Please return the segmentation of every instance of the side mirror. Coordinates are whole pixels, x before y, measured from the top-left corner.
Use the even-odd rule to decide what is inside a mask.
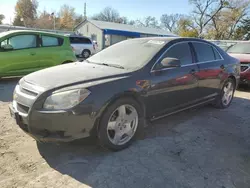
[[[2,48],[3,49],[6,51],[8,51],[13,50],[13,46],[9,44],[5,44],[7,45],[3,45]]]
[[[181,63],[179,59],[173,58],[167,58],[169,57],[165,58],[161,61],[162,66],[168,68],[175,67],[178,68],[176,67],[181,67]]]

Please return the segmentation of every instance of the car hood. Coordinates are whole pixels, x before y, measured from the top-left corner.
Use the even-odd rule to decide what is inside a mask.
[[[24,77],[25,81],[30,83],[44,88],[45,89],[50,89],[59,87],[72,84],[75,83],[79,83],[92,82],[100,80],[107,79],[110,81],[110,79],[119,77],[124,77],[129,71],[125,69],[120,69],[118,68],[101,65],[87,63],[81,62],[77,62],[75,63],[71,63],[41,70],[30,74]]]
[[[235,58],[240,60],[241,63],[250,63],[250,54],[241,54],[233,53],[229,53],[229,55]]]

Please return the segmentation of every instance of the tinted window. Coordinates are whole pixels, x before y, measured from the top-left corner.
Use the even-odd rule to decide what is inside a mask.
[[[73,44],[91,44],[91,40],[87,38],[81,37],[70,37],[70,43]]]
[[[36,38],[37,39],[35,35],[19,35],[17,36],[16,36],[9,38],[8,43],[13,46],[13,49],[18,49],[33,48],[37,47],[37,42]]]
[[[182,65],[192,64],[192,57],[189,45],[188,43],[179,43],[181,44],[177,44],[172,47],[170,47],[168,51],[166,53],[163,58],[168,58],[166,57],[172,58],[176,58],[180,60]],[[162,63],[157,63],[154,69],[160,69],[164,67],[160,64]]]
[[[213,47],[214,55],[216,60],[220,60],[221,58],[221,57],[218,51]]]
[[[215,57],[212,46],[209,45],[204,43],[196,43],[194,42],[193,44],[196,54],[198,62],[202,62],[211,61],[215,60]]]
[[[57,37],[46,36],[42,36],[42,45],[43,47],[54,46],[59,46],[59,41]]]

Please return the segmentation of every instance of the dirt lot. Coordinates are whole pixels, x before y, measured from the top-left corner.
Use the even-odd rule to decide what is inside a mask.
[[[87,139],[69,144],[39,144],[33,139],[21,131],[9,116],[8,105],[11,100],[13,90],[17,80],[8,80],[0,81],[0,188],[21,187],[31,188],[36,187],[47,188],[58,187],[98,187],[103,188],[134,187],[201,188],[205,187],[218,188],[250,188],[250,91],[238,91],[231,107],[225,110],[218,110],[208,106],[194,110],[187,111],[155,122],[145,130],[145,139],[137,141],[133,146],[123,151],[114,153],[106,151],[95,145],[93,140]]]

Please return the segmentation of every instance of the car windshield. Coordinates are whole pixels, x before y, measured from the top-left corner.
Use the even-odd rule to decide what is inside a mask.
[[[250,54],[250,43],[238,43],[234,45],[227,50],[228,53],[233,53],[246,54]]]
[[[88,62],[93,63],[106,65],[110,66],[114,66],[127,69],[135,69],[140,68],[147,64],[153,57],[167,42],[166,40],[160,39],[147,39],[143,38],[145,39],[129,39],[111,46],[107,48],[93,56],[89,58],[88,57]]]

